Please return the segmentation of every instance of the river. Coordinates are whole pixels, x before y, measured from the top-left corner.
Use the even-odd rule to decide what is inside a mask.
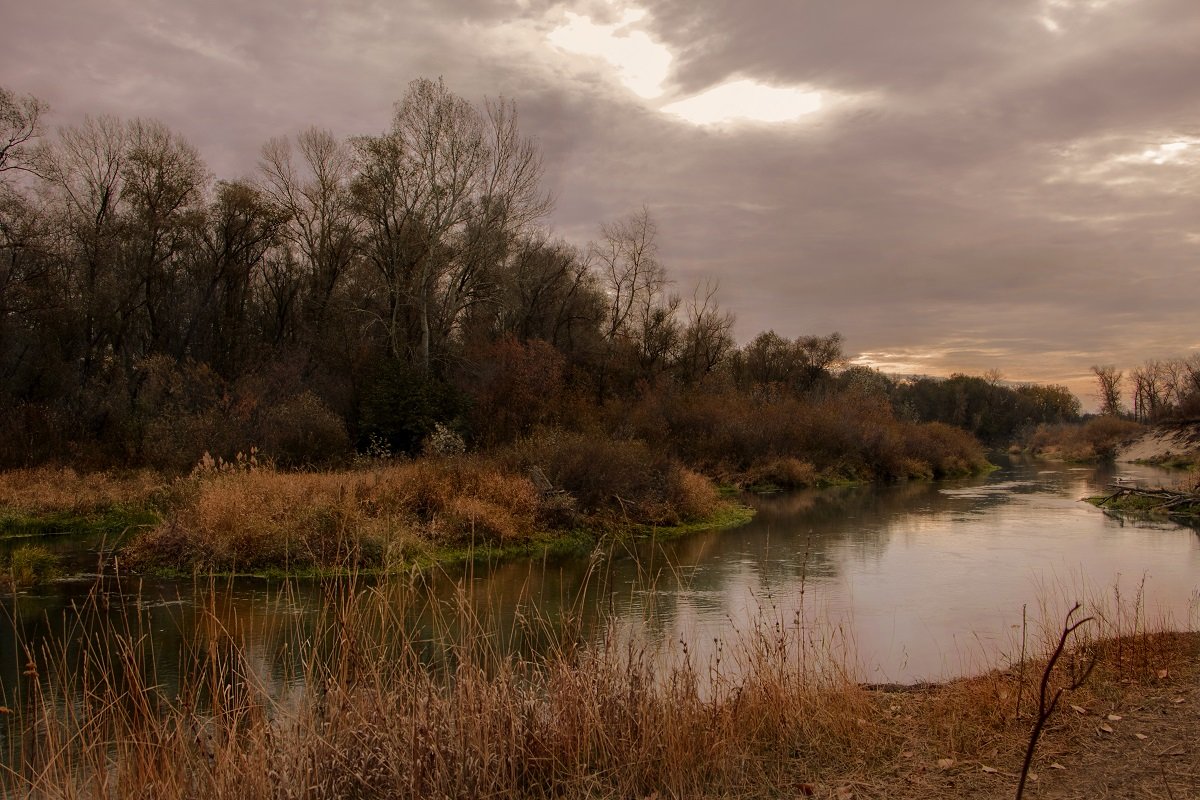
[[[1020,653],[1023,629],[1031,642],[1076,599],[1120,612],[1126,626],[1148,622],[1193,630],[1200,619],[1200,537],[1194,529],[1162,521],[1123,519],[1079,501],[1118,479],[1154,484],[1176,480],[1170,472],[1131,465],[1084,467],[994,456],[1001,468],[977,479],[843,487],[748,499],[757,509],[755,520],[738,529],[698,533],[663,543],[646,541],[599,550],[587,557],[461,568],[411,579],[411,593],[467,597],[497,630],[517,632],[531,613],[553,623],[568,611],[579,615],[583,637],[632,635],[665,654],[686,643],[692,658],[716,657],[732,638],[763,625],[799,625],[867,682],[905,682],[943,679],[1003,664]],[[75,550],[79,576],[1,601],[0,690],[10,700],[18,690],[25,661],[23,646],[59,643],[70,653],[97,620],[78,621],[71,609],[85,604],[90,591],[104,591],[98,615],[154,638],[154,681],[169,687],[202,634],[197,603],[202,601],[243,644],[246,660],[266,684],[284,691],[296,672],[290,658],[326,600],[328,585],[249,578],[199,582],[128,577],[101,583],[86,568],[100,557],[65,540],[55,546]],[[529,638],[513,634],[505,646],[537,646]]]

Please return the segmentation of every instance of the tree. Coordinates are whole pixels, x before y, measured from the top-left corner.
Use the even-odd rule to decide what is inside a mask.
[[[352,152],[325,130],[310,128],[298,135],[296,142],[300,160],[295,159],[291,141],[286,137],[271,140],[264,146],[260,163],[264,191],[286,216],[288,224],[282,230],[287,240],[299,253],[294,263],[301,267],[300,286],[303,324],[311,341],[318,341],[330,305],[353,260],[357,257],[362,221],[351,205],[350,186],[354,165]]]
[[[683,331],[677,313],[682,304],[680,296],[666,292],[669,285],[665,269],[657,257],[657,227],[645,207],[625,218],[601,226],[601,239],[589,245],[589,261],[596,273],[607,299],[607,310],[601,333],[607,345],[599,388],[603,393],[606,377],[615,370],[623,374],[625,383],[632,385],[640,380],[652,381],[667,370],[676,360],[683,338]]]
[[[262,275],[270,248],[277,243],[279,231],[286,222],[285,216],[268,200],[257,186],[245,181],[222,182],[217,187],[216,196],[206,209],[192,268],[194,294],[189,309],[190,325],[182,355],[187,354],[210,362],[218,372],[228,377],[237,375],[254,340],[249,326],[254,316],[255,295],[267,282]]]
[[[657,227],[647,209],[643,208],[623,219],[601,225],[601,240],[589,245],[589,259],[600,278],[601,284],[608,297],[608,308],[603,334],[610,341],[636,338],[647,313],[662,302],[668,284],[665,269],[657,257]]]
[[[47,110],[47,105],[32,95],[19,96],[7,88],[0,86],[0,173],[16,169],[30,169],[24,156],[30,143],[37,139],[41,133],[41,118]]]
[[[144,329],[136,357],[163,349],[177,342],[182,283],[188,281],[179,256],[188,249],[209,176],[197,150],[188,142],[159,122],[138,120],[128,123],[126,148],[121,167],[121,199],[123,252],[120,278],[129,285],[130,292],[139,296],[138,308]]]
[[[489,310],[489,335],[493,338],[512,336],[523,342],[539,338],[553,345],[569,357],[580,358],[596,348],[601,325],[606,313],[606,302],[596,274],[573,246],[561,241],[550,241],[540,231],[521,238],[500,277],[499,302]]]
[[[55,143],[38,153],[36,170],[48,183],[60,238],[59,253],[64,274],[64,295],[74,324],[78,326],[78,334],[71,337],[71,345],[77,348],[83,382],[94,373],[102,353],[116,348],[125,319],[129,319],[136,304],[136,291],[118,279],[118,260],[120,239],[119,202],[123,186],[122,177],[128,142],[128,126],[114,117],[86,117],[80,125],[61,129]]]
[[[1124,374],[1111,365],[1093,365],[1092,370],[1096,376],[1101,404],[1101,414],[1112,416],[1121,416],[1123,412],[1123,406],[1121,397]]]
[[[677,370],[681,381],[685,384],[694,384],[714,372],[726,359],[735,347],[731,332],[735,321],[732,313],[721,310],[716,302],[717,285],[710,283],[697,288],[685,309],[686,318],[679,355],[677,361]]]
[[[356,176],[353,187],[356,207],[365,220],[365,253],[382,280],[385,303],[376,316],[385,329],[392,354],[427,372],[470,307],[494,298],[496,269],[507,255],[514,236],[550,210],[550,198],[540,191],[541,161],[534,144],[518,132],[514,104],[505,101],[487,102],[483,113],[447,89],[442,81],[415,80],[397,107],[390,131],[381,136],[355,138]]]
[[[740,351],[734,367],[735,377],[741,384],[765,388],[773,385],[801,392],[812,390],[821,381],[831,375],[833,370],[845,363],[841,334],[836,332],[824,336],[812,335],[790,340],[770,330],[760,334]]]

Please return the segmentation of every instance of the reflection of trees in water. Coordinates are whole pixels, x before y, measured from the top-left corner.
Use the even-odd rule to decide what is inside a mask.
[[[472,640],[501,652],[531,653],[576,640],[595,641],[609,634],[614,619],[622,632],[643,637],[650,648],[676,642],[692,625],[753,618],[756,605],[770,613],[777,596],[785,615],[801,583],[837,582],[844,564],[881,558],[893,537],[915,531],[937,517],[936,527],[963,514],[991,513],[1026,494],[1048,491],[1072,500],[1104,486],[1117,475],[1142,474],[1124,467],[1087,469],[1018,461],[990,477],[958,482],[839,487],[751,499],[759,512],[753,521],[736,530],[701,533],[666,542],[614,543],[586,558],[562,558],[449,568],[384,581],[275,581],[126,581],[121,592],[111,581],[101,586],[103,600],[89,616],[70,609],[84,606],[94,587],[88,582],[59,583],[35,593],[0,599],[0,703],[15,705],[22,686],[26,645],[37,651],[47,643],[64,654],[64,664],[79,663],[82,642],[100,629],[153,637],[139,669],[154,680],[164,699],[176,696],[180,671],[202,660],[212,647],[237,648],[237,669],[278,693],[300,678],[298,658],[306,640],[332,657],[342,645],[328,619],[348,593],[383,592],[389,611],[359,629],[366,639],[408,648],[404,655],[426,664],[447,664],[459,643]],[[1112,515],[1108,525],[1177,531],[1172,523]],[[398,654],[382,645],[372,652]],[[119,677],[122,665],[109,664]]]

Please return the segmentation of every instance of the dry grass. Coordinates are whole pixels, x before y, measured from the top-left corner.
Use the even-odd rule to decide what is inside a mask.
[[[282,472],[267,468],[215,472],[195,477],[175,488],[178,498],[167,522],[129,546],[127,556],[133,564],[219,569],[300,568],[315,566],[376,566],[403,559],[414,548],[461,543],[512,544],[538,531],[539,494],[530,480],[475,458],[439,459],[429,458],[363,470],[309,473]]]
[[[528,456],[535,448],[499,457],[478,456],[426,457],[412,461],[387,462],[363,469],[319,472],[283,472],[245,460],[237,465],[201,470],[171,485],[172,499],[165,523],[130,544],[124,555],[131,566],[229,571],[234,570],[394,567],[450,550],[486,546],[495,548],[518,547],[580,529],[627,530],[634,525],[674,525],[711,519],[723,506],[710,480],[666,459],[651,456],[644,445],[566,436]],[[549,486],[536,487],[532,476]]]
[[[1141,423],[1109,416],[1093,418],[1080,425],[1073,424],[1041,425],[1029,438],[1026,447],[1036,455],[1076,462],[1091,462],[1112,457],[1120,445],[1147,430]]]
[[[0,471],[0,508],[28,514],[55,512],[86,514],[100,512],[116,507],[144,506],[165,485],[161,476],[149,470],[115,472],[111,471],[80,473],[70,468],[37,467],[37,468]]]
[[[14,797],[294,798],[378,797],[531,798],[765,798],[815,796],[834,798],[1011,797],[1036,701],[1038,660],[939,686],[871,689],[858,684],[828,641],[815,640],[811,626],[768,619],[730,638],[722,659],[695,664],[683,643],[667,658],[609,627],[606,635],[582,640],[577,617],[546,621],[531,602],[520,607],[514,629],[500,630],[478,614],[465,594],[415,610],[411,586],[360,587],[351,581],[338,585],[316,630],[296,631],[304,689],[281,699],[263,686],[237,632],[237,621],[205,605],[178,689],[163,691],[154,670],[153,640],[138,617],[99,628],[74,662],[65,647],[30,648],[22,697],[13,699],[9,730],[21,732],[0,787]],[[1119,790],[1117,770],[1079,771],[1098,745],[1117,766],[1127,754],[1111,743],[1122,733],[1127,751],[1138,745],[1133,733],[1149,730],[1167,747],[1195,745],[1197,729],[1197,637],[1143,632],[1117,639],[1090,638],[1080,643],[1053,679],[1062,683],[1073,659],[1097,657],[1101,666],[1085,688],[1070,695],[1048,729],[1035,768],[1040,776],[1034,796],[1104,796],[1096,788]],[[520,653],[499,644],[522,637],[543,643],[535,653]],[[1185,791],[1196,772],[1175,763],[1171,786]],[[1147,787],[1160,779],[1146,768],[1134,778]],[[1057,763],[1075,771],[1063,782],[1050,766]],[[103,593],[82,613],[101,615]],[[1114,629],[1104,619],[1091,635],[1100,637]],[[416,618],[433,619],[432,628],[413,624]]]
[[[825,770],[849,771],[892,753],[899,742],[880,733],[870,694],[813,652],[797,648],[796,631],[763,626],[742,636],[725,668],[691,664],[686,654],[667,668],[640,644],[612,635],[582,644],[575,623],[540,620],[532,603],[518,617],[528,636],[550,644],[536,655],[503,652],[496,644],[510,632],[491,630],[462,595],[432,613],[440,622],[429,635],[418,634],[403,594],[386,587],[359,591],[352,584],[332,602],[318,631],[303,634],[304,693],[281,703],[262,686],[229,621],[207,609],[179,691],[159,691],[150,638],[135,619],[86,640],[80,669],[63,649],[31,650],[23,696],[13,703],[23,741],[0,785],[15,796],[58,797],[555,797],[737,796],[769,787],[794,790]]]

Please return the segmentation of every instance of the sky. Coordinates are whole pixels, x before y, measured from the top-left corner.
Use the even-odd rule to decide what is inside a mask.
[[[264,142],[317,124],[341,136],[382,133],[410,80],[442,77],[452,91],[476,103],[498,95],[516,100],[522,131],[538,140],[556,207],[548,222],[559,235],[580,245],[597,236],[599,225],[646,207],[658,224],[660,253],[681,294],[704,281],[718,281],[721,305],[735,313],[741,343],[767,328],[789,337],[840,331],[856,361],[894,372],[939,375],[997,370],[1008,380],[1064,383],[1094,408],[1093,363],[1130,368],[1146,360],[1200,354],[1200,15],[1193,0],[665,0],[655,2],[500,0],[41,0],[5,4],[0,32],[0,84],[49,102],[51,126],[77,123],[86,114],[158,118],[196,144],[216,177],[252,175]]]

